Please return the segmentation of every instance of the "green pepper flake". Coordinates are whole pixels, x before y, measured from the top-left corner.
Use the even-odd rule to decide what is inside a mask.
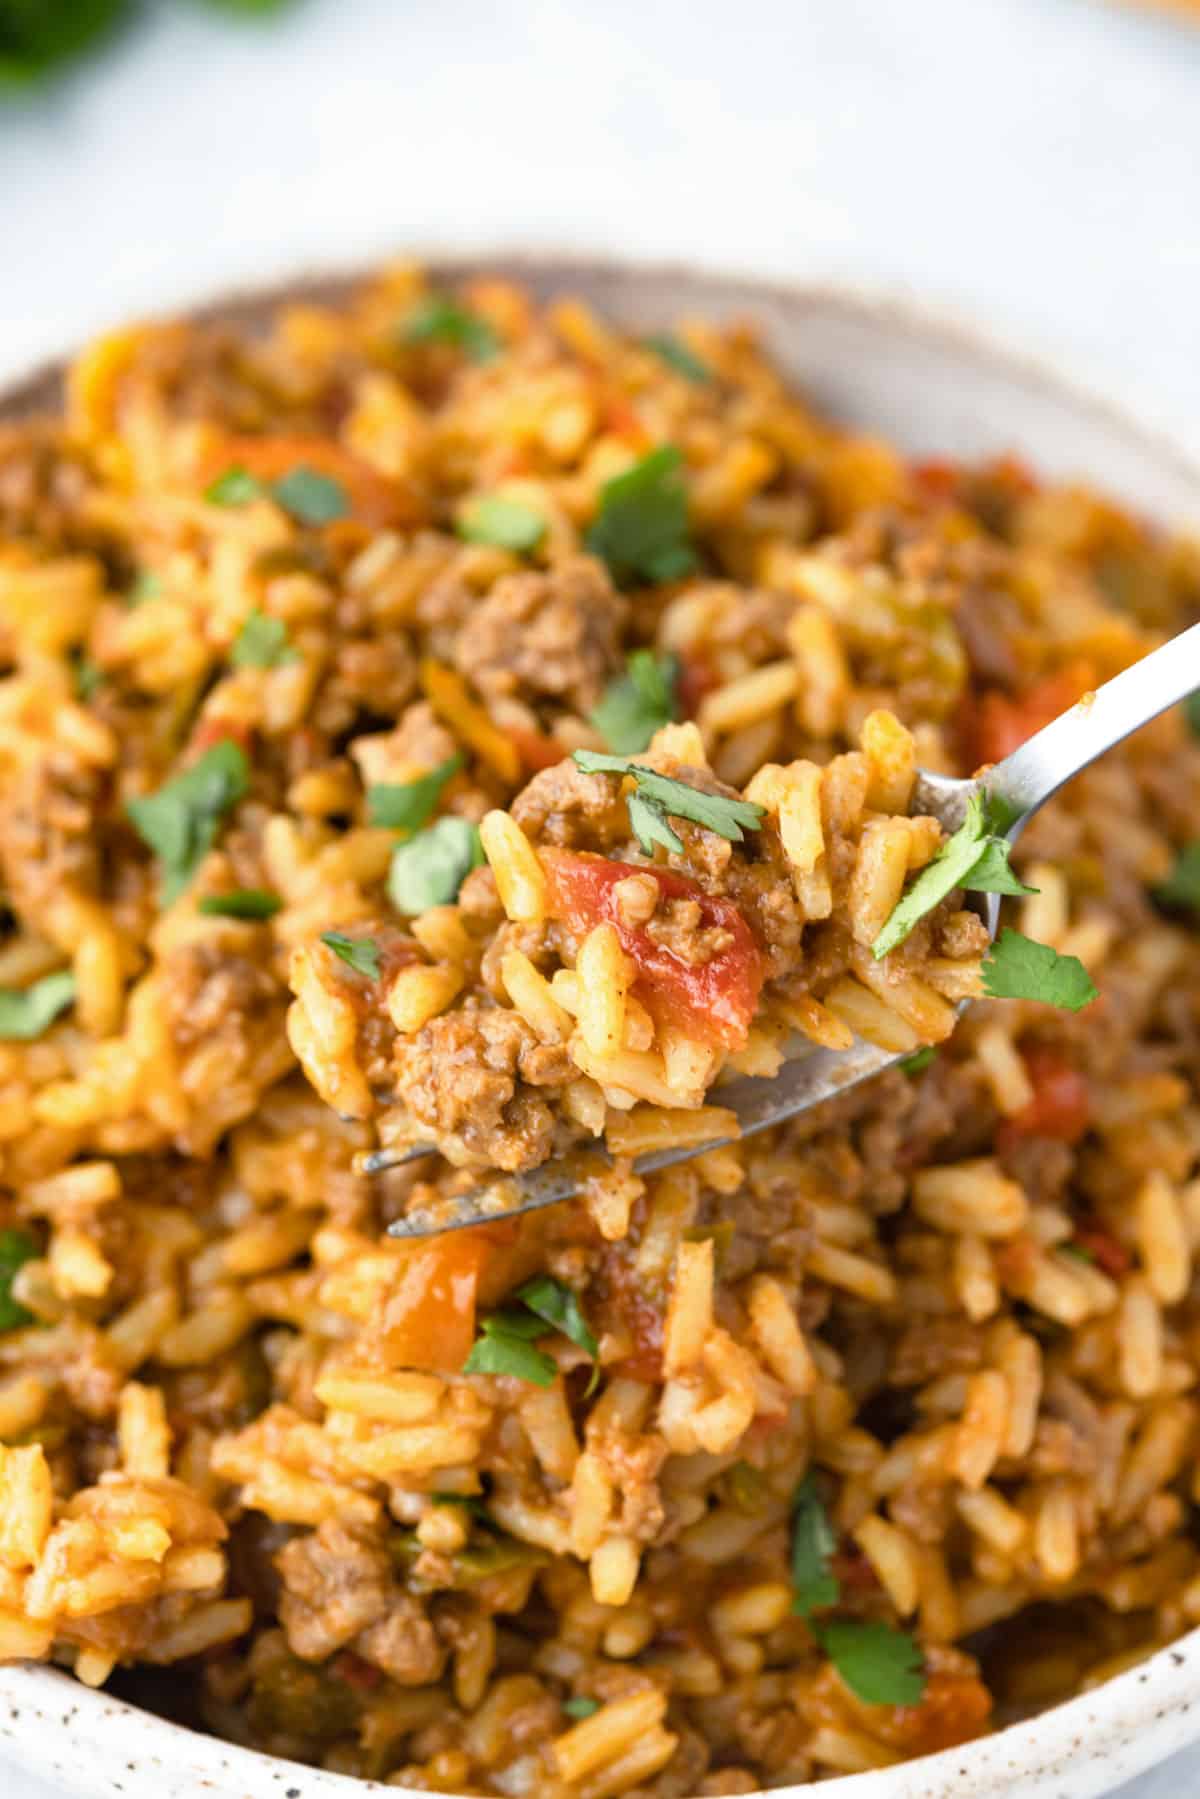
[[[37,1244],[25,1231],[8,1229],[0,1232],[0,1333],[24,1327],[34,1322],[34,1315],[13,1297],[12,1290],[14,1279],[20,1268],[40,1254]]]
[[[496,494],[479,496],[466,502],[459,516],[456,528],[459,535],[467,541],[493,546],[516,553],[525,553],[537,548],[547,529],[545,517],[530,505]]]
[[[474,362],[483,363],[493,360],[503,348],[501,339],[488,321],[452,300],[438,295],[429,295],[417,303],[402,322],[399,335],[402,344],[444,343],[463,350]]]
[[[339,959],[355,972],[373,981],[379,980],[381,971],[381,953],[378,943],[371,937],[356,938],[334,931],[327,931],[320,934],[320,940]]]
[[[76,988],[75,977],[70,971],[61,971],[46,976],[25,988],[0,988],[0,1041],[31,1041],[43,1035],[50,1025],[74,1000]]]

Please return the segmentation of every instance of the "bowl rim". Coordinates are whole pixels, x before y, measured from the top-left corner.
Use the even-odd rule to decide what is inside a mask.
[[[888,294],[854,282],[791,280],[697,262],[500,246],[405,255],[443,281],[490,273],[562,285],[622,282],[684,289],[700,304],[727,312],[771,303],[794,313],[807,306],[842,313],[851,321],[900,334],[913,345],[949,350],[1009,381],[1041,390],[1076,414],[1120,435],[1139,453],[1200,496],[1200,462],[1167,433],[1141,424],[1119,400],[1007,341],[920,300]],[[1200,1700],[1200,1627],[1101,1685],[965,1745],[882,1769],[821,1781],[819,1790],[831,1799],[947,1799],[953,1794],[992,1799],[1019,1790],[1015,1783],[1070,1777],[1073,1795],[1099,1794],[1111,1780],[1129,1778],[1200,1736],[1185,1720]],[[308,1767],[191,1729],[103,1691],[88,1688],[48,1663],[0,1664],[0,1749],[44,1779],[64,1782],[64,1792],[140,1792],[182,1795],[202,1786],[220,1793],[279,1793],[283,1799],[337,1799],[396,1790],[379,1782]],[[337,265],[221,290],[150,315],[211,322],[251,320],[283,303],[333,297],[349,291],[381,265],[378,260]],[[0,381],[0,424],[55,408],[70,352]],[[807,1784],[777,1789],[780,1799],[816,1792]]]

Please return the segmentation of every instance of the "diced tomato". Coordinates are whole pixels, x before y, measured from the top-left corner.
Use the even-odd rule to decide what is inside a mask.
[[[1085,1077],[1065,1060],[1060,1052],[1045,1046],[1034,1045],[1021,1052],[1034,1092],[1034,1098],[1022,1111],[1004,1122],[997,1134],[997,1143],[1002,1152],[1026,1137],[1039,1136],[1074,1144],[1086,1133],[1091,1117],[1089,1089]]]
[[[938,1671],[928,1675],[921,1701],[915,1705],[890,1708],[871,1708],[872,1725],[883,1739],[912,1757],[930,1754],[965,1742],[980,1734],[992,1711],[992,1695],[976,1675]]]
[[[403,482],[388,478],[340,444],[323,437],[298,434],[256,437],[240,436],[225,438],[207,459],[201,485],[206,485],[231,467],[239,467],[262,482],[275,481],[300,466],[338,482],[344,488],[355,518],[370,526],[381,527],[419,523],[423,513],[412,490]]]
[[[1070,665],[1037,683],[1017,699],[996,690],[983,691],[964,719],[967,754],[975,766],[998,762],[1015,750],[1031,736],[1073,705],[1095,686],[1095,672],[1089,664],[1078,662]]]
[[[1072,1241],[1076,1246],[1090,1254],[1095,1263],[1102,1271],[1116,1279],[1129,1272],[1133,1259],[1129,1250],[1101,1226],[1081,1223],[1076,1225]]]
[[[911,463],[909,472],[914,484],[922,495],[931,498],[948,498],[956,493],[962,474],[961,466],[952,459],[933,457]]]
[[[608,431],[633,447],[642,447],[648,440],[646,429],[626,399],[619,396],[607,398],[603,413],[603,422]]]
[[[873,1567],[865,1555],[859,1550],[838,1549],[831,1558],[831,1569],[844,1591],[865,1592],[879,1589],[880,1583]]]
[[[612,922],[624,951],[636,963],[635,993],[648,1010],[701,1041],[735,1050],[744,1046],[763,980],[763,960],[749,926],[732,901],[706,894],[695,882],[672,871],[623,863],[593,855],[543,851],[551,913],[581,933],[603,922]],[[695,900],[704,926],[724,929],[733,940],[704,965],[692,966],[652,938],[644,928],[623,922],[613,892],[618,883],[634,875],[651,875],[664,898]]]
[[[364,1692],[371,1691],[378,1687],[383,1678],[383,1671],[351,1650],[345,1650],[334,1659],[332,1672],[354,1690]]]
[[[212,717],[199,720],[189,740],[187,757],[189,761],[196,759],[222,741],[232,740],[249,755],[254,727],[244,722]]]
[[[515,746],[525,769],[535,772],[554,766],[564,758],[565,751],[561,743],[535,730],[526,730],[519,727],[508,727],[507,734]]]
[[[683,716],[690,719],[694,717],[702,700],[720,684],[720,678],[707,662],[696,656],[682,656],[676,687],[679,708]]]
[[[387,1359],[393,1366],[442,1372],[460,1371],[474,1342],[477,1291],[481,1275],[495,1248],[487,1226],[447,1232],[443,1236],[407,1244],[398,1280],[383,1302],[380,1320],[380,1334]]]

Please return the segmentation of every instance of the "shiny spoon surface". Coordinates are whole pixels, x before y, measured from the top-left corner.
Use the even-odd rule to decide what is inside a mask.
[[[1200,688],[1200,627],[1198,623],[1146,656],[1071,707],[980,777],[965,779],[918,771],[911,813],[935,816],[949,834],[960,828],[971,796],[981,793],[1008,823],[1002,834],[1013,844],[1030,818],[1071,778],[1137,729]],[[711,1097],[739,1119],[736,1136],[647,1153],[632,1163],[636,1174],[651,1173],[784,1122],[852,1088],[905,1058],[858,1039],[845,1052],[816,1047],[786,1062],[774,1077],[739,1077],[710,1090]],[[419,1237],[513,1216],[559,1202],[576,1194],[590,1171],[605,1165],[608,1154],[601,1144],[521,1175],[500,1177],[493,1183],[414,1210],[388,1227],[394,1237]],[[364,1171],[376,1174],[436,1151],[432,1145],[417,1145],[400,1152],[382,1150],[364,1159]],[[1000,895],[978,894],[979,909],[992,941],[999,927]]]

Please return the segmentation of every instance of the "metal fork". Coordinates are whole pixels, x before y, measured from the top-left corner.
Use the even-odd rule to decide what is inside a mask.
[[[1028,821],[1066,782],[1131,733],[1200,688],[1200,627],[1198,623],[1089,694],[977,779],[958,779],[919,770],[912,802],[913,814],[931,814],[951,833],[962,824],[970,796],[982,791],[1009,822],[1004,834],[1014,843]],[[713,1098],[737,1115],[741,1139],[791,1118],[867,1080],[904,1058],[859,1040],[846,1052],[816,1048],[787,1062],[774,1078],[740,1077],[713,1090]],[[601,1148],[564,1162],[550,1162],[535,1170],[415,1211],[388,1227],[391,1236],[417,1237],[516,1215],[562,1201],[579,1191],[588,1154],[594,1169]],[[724,1137],[711,1142],[649,1153],[634,1161],[635,1172],[645,1174],[694,1157],[735,1139]],[[377,1172],[431,1151],[433,1146],[419,1145],[399,1154],[385,1150],[365,1160],[368,1171]],[[1000,913],[999,895],[975,895],[990,938],[995,939]]]

